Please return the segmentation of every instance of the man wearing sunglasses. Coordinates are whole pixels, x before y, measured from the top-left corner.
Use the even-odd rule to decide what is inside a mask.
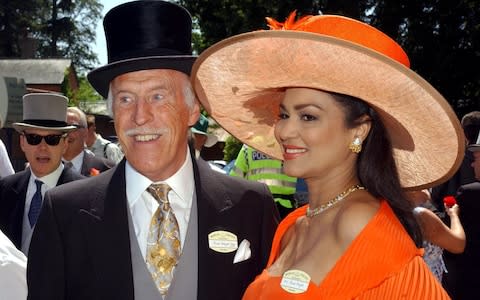
[[[58,185],[85,177],[64,166],[61,162],[62,156],[68,146],[66,140],[67,133],[75,129],[74,125],[70,127],[66,122],[67,98],[56,94],[41,93],[37,94],[28,94],[23,96],[23,121],[12,124],[20,135],[20,146],[29,164],[28,168],[15,174],[0,179],[0,228],[24,254],[28,254],[30,240],[42,205],[43,197],[46,191]]]

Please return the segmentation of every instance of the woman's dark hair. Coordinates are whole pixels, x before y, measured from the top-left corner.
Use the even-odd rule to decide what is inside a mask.
[[[373,196],[385,199],[418,247],[422,245],[422,235],[420,227],[413,214],[413,205],[407,198],[404,191],[401,186],[396,164],[393,155],[393,151],[389,135],[384,126],[378,114],[365,102],[357,98],[346,95],[333,93],[335,99],[340,105],[345,113],[345,123],[348,128],[353,128],[365,121],[365,116],[371,121],[371,128],[369,133],[362,146],[362,150],[359,154],[357,165],[357,175],[360,181]]]

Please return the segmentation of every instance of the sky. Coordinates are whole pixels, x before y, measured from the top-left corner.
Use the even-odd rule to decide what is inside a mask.
[[[103,18],[106,13],[112,8],[122,3],[128,2],[131,0],[100,0],[100,2],[104,7],[102,13],[102,18],[98,21],[96,31],[96,42],[93,48],[93,50],[98,56],[100,63],[97,67],[103,66],[103,65],[107,64],[108,59],[107,56],[107,51],[106,47],[105,36],[103,26]]]

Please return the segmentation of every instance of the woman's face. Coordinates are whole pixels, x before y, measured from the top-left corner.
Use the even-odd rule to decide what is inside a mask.
[[[275,127],[275,136],[282,148],[284,161],[284,171],[287,175],[304,178],[315,177],[327,178],[331,176],[341,176],[345,174],[351,175],[355,169],[356,155],[348,148],[356,135],[360,135],[362,142],[365,135],[361,126],[351,129],[346,128],[345,121],[345,113],[330,93],[306,88],[289,88],[286,92],[280,107],[279,119]]]

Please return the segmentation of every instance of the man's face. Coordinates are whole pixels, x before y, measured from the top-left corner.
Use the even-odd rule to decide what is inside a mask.
[[[173,175],[183,164],[186,156],[189,128],[194,125],[199,116],[199,108],[197,102],[190,106],[185,103],[184,88],[188,82],[188,76],[178,71],[162,69],[152,69],[133,72],[120,75],[111,82],[112,105],[115,127],[122,148],[129,163],[140,173],[153,181],[163,180]]]
[[[50,135],[61,135],[62,132],[53,130],[33,129],[27,129],[20,137],[20,145],[30,165],[32,172],[38,177],[43,177],[53,172],[59,165],[67,147],[66,138],[62,137],[57,145],[48,145],[43,137],[42,141],[37,145],[30,145],[25,135],[32,135],[31,139],[39,139],[33,135],[45,136]]]
[[[480,181],[480,151],[474,151],[473,154],[474,160],[471,165],[473,167],[475,175],[475,178]]]
[[[67,139],[68,144],[68,148],[64,156],[65,159],[70,160],[72,159],[83,151],[86,143],[87,133],[87,129],[82,127],[81,126],[80,117],[76,114],[71,112],[67,112],[67,124],[78,126],[76,130],[69,132]]]

